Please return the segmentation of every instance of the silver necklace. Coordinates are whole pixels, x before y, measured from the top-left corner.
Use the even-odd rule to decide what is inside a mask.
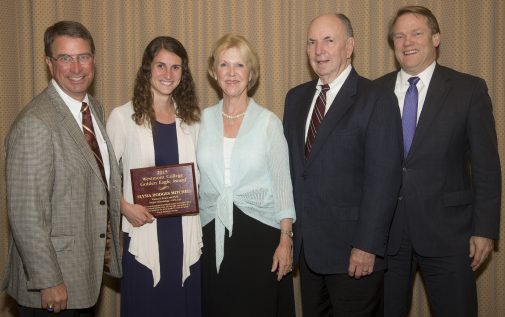
[[[245,110],[244,112],[234,115],[230,115],[226,113],[223,111],[222,110],[222,115],[226,118],[232,120],[234,120],[242,117],[245,116],[246,112]]]

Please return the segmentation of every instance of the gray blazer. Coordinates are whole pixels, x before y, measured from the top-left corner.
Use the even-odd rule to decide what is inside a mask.
[[[32,100],[18,116],[13,124],[5,142],[6,164],[7,204],[11,233],[5,280],[3,286],[20,305],[31,307],[41,307],[40,289],[51,287],[63,282],[67,286],[68,298],[67,307],[71,309],[86,308],[96,304],[100,291],[103,270],[107,216],[107,191],[93,154],[72,114],[51,83],[48,88]],[[121,184],[119,170],[111,144],[105,132],[103,108],[96,99],[89,96],[89,102],[95,118],[95,129],[99,128],[108,146],[110,167],[110,215],[113,237],[113,247],[110,265],[110,276],[121,277],[121,269],[119,237]]]

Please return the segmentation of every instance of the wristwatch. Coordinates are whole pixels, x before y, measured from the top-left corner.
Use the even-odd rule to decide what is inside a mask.
[[[289,230],[280,230],[281,234],[285,234],[291,238],[295,237],[294,236],[293,231]]]

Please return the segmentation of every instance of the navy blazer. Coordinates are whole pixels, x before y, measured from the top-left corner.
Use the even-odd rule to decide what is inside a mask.
[[[291,89],[287,94],[285,102],[284,127],[288,145],[297,221],[294,225],[294,259],[296,264],[299,258],[302,242],[306,261],[316,273],[326,274],[347,273],[351,248],[355,247],[377,255],[375,270],[384,269],[384,262],[382,258],[385,254],[389,226],[395,209],[401,178],[402,142],[399,109],[393,93],[376,89],[369,80],[359,76],[353,69],[341,88],[320,126],[308,160],[304,159],[305,127],[312,100],[316,91],[317,81],[308,82]]]
[[[437,64],[430,82],[411,148],[402,168],[403,180],[398,207],[392,225],[388,250],[388,254],[396,254],[399,248],[402,234],[406,225],[414,248],[419,254],[426,256],[443,256],[469,253],[469,237],[478,236],[497,239],[499,230],[501,187],[501,176],[496,134],[491,102],[484,80]],[[375,80],[377,84],[393,92],[398,72],[396,71]]]

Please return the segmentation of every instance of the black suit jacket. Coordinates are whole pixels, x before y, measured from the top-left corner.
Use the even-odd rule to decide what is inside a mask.
[[[390,235],[388,254],[394,254],[398,251],[402,234],[406,226],[415,250],[423,256],[443,256],[468,253],[470,236],[478,236],[497,239],[499,230],[501,187],[501,177],[496,135],[491,102],[484,80],[441,66],[437,64],[428,88],[427,94],[408,156],[404,161],[402,171],[403,177],[402,188]],[[377,84],[393,92],[398,72],[393,72],[376,80]]]
[[[394,212],[401,179],[401,162],[402,158],[401,123],[396,98],[391,92],[377,90],[368,79],[359,76],[353,69],[340,90],[320,126],[308,161],[304,159],[305,127],[312,100],[316,91],[317,81],[312,81],[293,88],[287,94],[285,103],[284,122],[285,135],[289,146],[290,164],[297,218],[294,228],[294,256],[297,263],[303,242],[305,257],[311,269],[322,274],[347,273],[351,248],[355,247],[382,257],[385,252],[389,225]],[[377,258],[375,269],[384,269],[383,259]]]

